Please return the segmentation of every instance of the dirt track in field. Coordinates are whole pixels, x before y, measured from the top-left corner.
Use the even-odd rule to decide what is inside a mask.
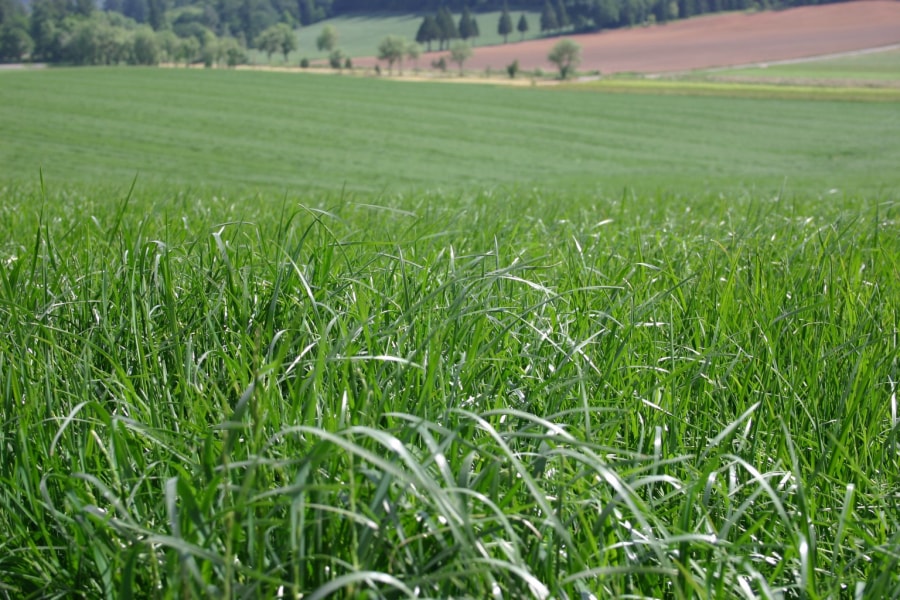
[[[580,71],[600,70],[604,74],[624,72],[659,73],[787,60],[873,48],[900,43],[900,0],[858,0],[853,2],[762,12],[752,14],[736,13],[709,15],[663,25],[569,36],[583,47]],[[502,69],[517,58],[522,69],[554,69],[545,57],[558,38],[475,48],[473,57],[465,63],[466,70]],[[425,53],[418,62],[422,66],[429,65],[444,53]],[[375,66],[375,58],[353,59],[356,66]]]

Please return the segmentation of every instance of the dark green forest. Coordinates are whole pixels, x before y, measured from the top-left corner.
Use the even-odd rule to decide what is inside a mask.
[[[287,56],[292,44],[288,31],[335,16],[351,13],[404,12],[428,16],[449,11],[458,20],[461,12],[536,10],[542,12],[540,30],[549,35],[632,26],[649,22],[661,22],[719,11],[774,9],[799,5],[825,3],[812,0],[528,0],[507,3],[503,0],[98,0],[0,0],[0,62],[15,62],[25,60],[77,64],[155,64],[161,60],[237,64],[245,59],[245,48],[264,48],[267,53],[282,52]],[[433,39],[459,38],[459,30],[433,33]]]

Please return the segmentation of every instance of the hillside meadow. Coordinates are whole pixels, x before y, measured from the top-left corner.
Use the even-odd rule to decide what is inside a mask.
[[[810,83],[822,82],[840,86],[842,82],[863,83],[873,86],[879,85],[896,87],[900,86],[900,48],[896,47],[888,50],[864,52],[820,59],[803,60],[765,65],[758,65],[739,68],[728,68],[709,71],[704,75],[715,78],[736,79],[747,81],[760,80],[765,81],[780,80]]]
[[[399,35],[413,43],[425,14],[368,12],[349,14],[331,18],[299,29],[297,33],[297,49],[289,54],[287,64],[297,66],[303,57],[313,60],[327,60],[329,52],[318,50],[316,40],[326,26],[332,26],[338,33],[338,47],[346,57],[369,57],[377,55],[378,44],[388,35]],[[503,37],[497,33],[500,11],[472,14],[478,23],[480,35],[469,42],[476,47],[503,44]],[[511,11],[514,20],[513,25],[517,26],[519,17],[524,13],[530,29],[523,37],[517,30],[508,39],[510,43],[523,39],[527,40],[540,38],[540,12],[529,11]],[[262,52],[250,51],[251,59],[258,64],[283,64],[283,57],[273,56],[271,61]],[[430,67],[431,57],[420,59],[420,66],[424,68]],[[459,22],[460,14],[454,13],[455,23]],[[435,42],[431,48],[436,51],[439,45]],[[422,51],[427,50],[427,46],[422,46]]]
[[[0,598],[768,598],[893,597],[900,594],[900,427],[896,388],[900,375],[900,224],[897,103],[843,100],[680,96],[397,82],[362,78],[206,71],[79,69],[0,75]]]

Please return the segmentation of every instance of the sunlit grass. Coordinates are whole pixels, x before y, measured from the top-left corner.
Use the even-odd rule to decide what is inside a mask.
[[[0,594],[9,597],[436,597],[890,597],[900,593],[897,498],[900,473],[897,405],[900,244],[896,198],[625,195],[612,197],[520,191],[386,198],[352,195],[217,197],[138,184],[135,190],[41,191],[29,186],[2,188],[0,234]]]

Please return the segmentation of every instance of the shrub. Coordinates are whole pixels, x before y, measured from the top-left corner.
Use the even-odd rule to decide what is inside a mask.
[[[343,60],[343,54],[339,49],[335,49],[330,53],[329,58],[329,64],[331,68],[336,69],[342,69]]]

